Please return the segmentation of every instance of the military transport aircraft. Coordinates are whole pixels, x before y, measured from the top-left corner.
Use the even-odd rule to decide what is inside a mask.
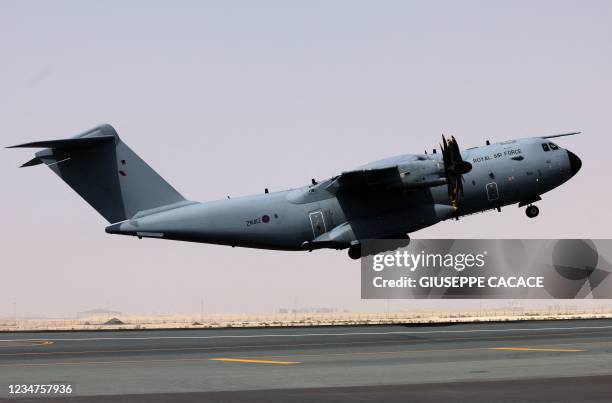
[[[541,200],[540,195],[560,185],[576,174],[581,167],[581,161],[575,154],[556,145],[549,139],[578,133],[570,133],[505,141],[460,151],[456,138],[442,136],[441,153],[408,154],[377,161],[318,182],[313,179],[310,185],[279,192],[266,191],[262,194],[200,203],[186,199],[151,168],[122,141],[112,126],[105,124],[71,138],[27,143],[15,146],[45,148],[22,166],[27,167],[44,163],[70,186],[111,224],[105,228],[107,233],[277,250],[312,250],[321,248],[348,249],[349,256],[355,260],[362,255],[362,242],[371,239],[409,239],[408,234],[441,221],[513,204],[526,207],[527,217],[536,217],[540,211],[533,203]]]

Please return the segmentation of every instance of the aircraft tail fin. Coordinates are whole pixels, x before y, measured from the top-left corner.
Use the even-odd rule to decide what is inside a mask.
[[[114,223],[128,219],[138,212],[185,201],[184,197],[180,194],[125,144],[121,140],[113,127],[105,124],[69,139],[31,142],[8,148],[36,147],[45,149],[36,153],[34,158],[20,166],[27,167],[44,163],[71,187],[109,222]]]

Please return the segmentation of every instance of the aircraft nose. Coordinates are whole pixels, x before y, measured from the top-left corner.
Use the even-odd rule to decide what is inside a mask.
[[[573,176],[579,171],[582,165],[582,163],[579,157],[570,151],[568,149],[567,152],[569,158],[571,171]]]

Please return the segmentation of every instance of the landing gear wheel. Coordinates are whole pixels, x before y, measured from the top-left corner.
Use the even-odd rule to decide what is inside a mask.
[[[528,217],[531,218],[537,217],[539,213],[539,209],[537,206],[531,205],[529,206],[528,206],[525,212]]]
[[[361,246],[360,244],[356,244],[349,247],[348,252],[348,254],[350,258],[355,260],[361,258]]]

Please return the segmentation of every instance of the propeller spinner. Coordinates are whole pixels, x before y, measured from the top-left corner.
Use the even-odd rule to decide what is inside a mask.
[[[459,196],[463,197],[463,175],[471,171],[472,165],[468,162],[462,159],[459,147],[454,135],[447,141],[444,135],[442,135],[442,144],[440,145],[443,157],[444,169],[449,194],[451,202],[451,206],[457,208],[457,204]]]

